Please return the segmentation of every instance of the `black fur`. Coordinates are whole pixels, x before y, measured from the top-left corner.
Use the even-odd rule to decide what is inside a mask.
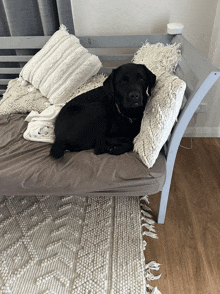
[[[107,153],[117,155],[133,150],[133,139],[139,132],[144,109],[148,100],[147,89],[150,96],[156,81],[156,76],[143,65],[130,63],[121,66],[114,70],[105,81],[103,86],[85,93],[69,101],[61,110],[57,117],[55,124],[55,141],[51,148],[50,155],[55,158],[61,158],[64,154],[65,150],[74,151],[79,151],[89,149],[94,149],[95,154]]]

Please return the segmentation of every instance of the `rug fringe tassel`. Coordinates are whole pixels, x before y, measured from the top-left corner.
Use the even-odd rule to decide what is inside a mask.
[[[145,232],[142,233],[143,237],[144,235],[147,236],[152,237],[150,238],[158,239],[158,237],[155,233],[143,231]]]
[[[142,200],[146,202],[148,204],[150,204],[148,197],[148,195],[144,195],[146,196],[142,196],[141,199]]]
[[[150,281],[151,281],[159,279],[161,276],[161,274],[157,276],[154,276],[151,272],[151,270],[156,270],[157,272],[160,268],[160,264],[155,262],[156,261],[153,261],[149,263],[145,266],[145,276],[149,282]]]
[[[150,203],[148,199],[148,195],[147,195],[142,197],[139,199],[143,202],[140,204],[141,208],[141,219],[142,225],[141,223],[142,229],[142,237],[144,236],[148,236],[152,238],[158,239],[154,225],[156,221],[152,220],[152,216],[149,212],[149,211],[153,211],[148,206]],[[154,276],[151,272],[151,270],[156,270],[157,272],[160,268],[160,264],[154,261],[151,262],[145,265],[144,269],[145,273],[145,278],[149,281],[157,280],[162,276],[160,275]],[[146,294],[161,294],[157,287],[153,287],[148,284],[146,286]],[[147,243],[144,239],[143,242],[143,251],[145,251],[147,244]],[[143,228],[147,229],[148,230],[143,230]]]
[[[141,204],[142,209],[145,211],[145,210],[148,211],[152,211],[147,205],[143,204]]]
[[[157,270],[157,272],[160,268],[160,264],[155,262],[156,261],[153,261],[149,263],[145,266],[145,278],[149,281],[151,281],[159,279],[161,277],[161,273],[160,275],[156,276],[151,273],[151,270]],[[153,287],[148,284],[146,286],[146,294],[161,294],[157,287]]]
[[[148,228],[147,229],[151,232],[157,233],[156,232],[153,225],[146,223],[141,225],[143,226],[142,227]]]
[[[148,284],[147,285],[147,292],[145,293],[150,294],[161,294],[161,293],[158,289],[157,287],[153,287]]]
[[[151,225],[153,225],[155,223],[154,220],[143,217],[140,219],[143,220],[147,223]]]
[[[141,217],[142,225],[142,229],[144,228],[146,228],[148,231],[145,230],[145,231],[142,230],[142,236],[148,236],[156,239],[158,238],[154,227],[155,221],[151,219],[152,217],[152,215],[148,212],[146,211],[151,211],[151,210],[148,206],[150,203],[148,199],[148,195],[145,196],[141,197],[140,200],[145,203],[144,204],[142,203],[140,204],[141,208],[141,212],[142,216]]]
[[[151,214],[147,212],[142,209],[142,214],[147,217],[152,218],[152,215]]]

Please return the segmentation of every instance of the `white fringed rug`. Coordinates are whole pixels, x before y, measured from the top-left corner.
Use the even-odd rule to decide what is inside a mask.
[[[156,278],[151,274],[150,269],[157,270],[159,265],[154,262],[145,267],[143,248],[141,223],[145,222],[144,226],[148,229],[144,233],[155,237],[152,219],[148,219],[148,212],[141,216],[140,201],[138,197],[100,197],[52,196],[48,197],[32,196],[16,196],[12,197],[0,197],[0,294],[109,294],[133,294],[160,293],[157,289],[146,285],[145,277],[152,279]],[[143,208],[148,211],[148,206]]]

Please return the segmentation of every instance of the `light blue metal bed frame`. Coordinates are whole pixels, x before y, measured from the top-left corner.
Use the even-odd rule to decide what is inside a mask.
[[[162,35],[149,35],[127,36],[101,36],[79,37],[81,44],[94,54],[98,55],[103,64],[101,72],[109,74],[112,69],[124,63],[130,62],[138,48],[147,40],[153,44],[159,42],[164,44],[181,43],[182,58],[176,70],[175,74],[185,81],[187,85],[185,93],[187,102],[181,111],[178,117],[178,121],[173,128],[169,139],[166,143],[164,147],[167,164],[166,165],[166,181],[161,193],[158,216],[158,223],[163,224],[165,220],[168,199],[175,160],[179,145],[188,124],[202,100],[220,76],[220,72],[216,67],[212,65],[211,61],[202,54],[187,41],[183,35],[176,35],[172,36],[167,34]],[[4,62],[4,67],[0,67],[0,74],[18,75],[24,62],[27,62],[32,56],[23,54],[22,50],[31,49],[40,49],[47,42],[50,37],[40,36],[38,37],[0,37],[0,49],[8,50],[9,53],[14,49],[15,55],[6,55],[0,56],[0,62]],[[7,78],[0,79],[0,85],[6,85],[11,78]],[[4,90],[0,89],[0,94],[3,94]]]

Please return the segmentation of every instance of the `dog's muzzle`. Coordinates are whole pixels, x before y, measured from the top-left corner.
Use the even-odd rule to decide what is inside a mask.
[[[129,101],[130,107],[136,107],[143,106],[143,99],[142,94],[138,91],[133,91],[131,92],[130,92],[128,96],[129,96]]]

